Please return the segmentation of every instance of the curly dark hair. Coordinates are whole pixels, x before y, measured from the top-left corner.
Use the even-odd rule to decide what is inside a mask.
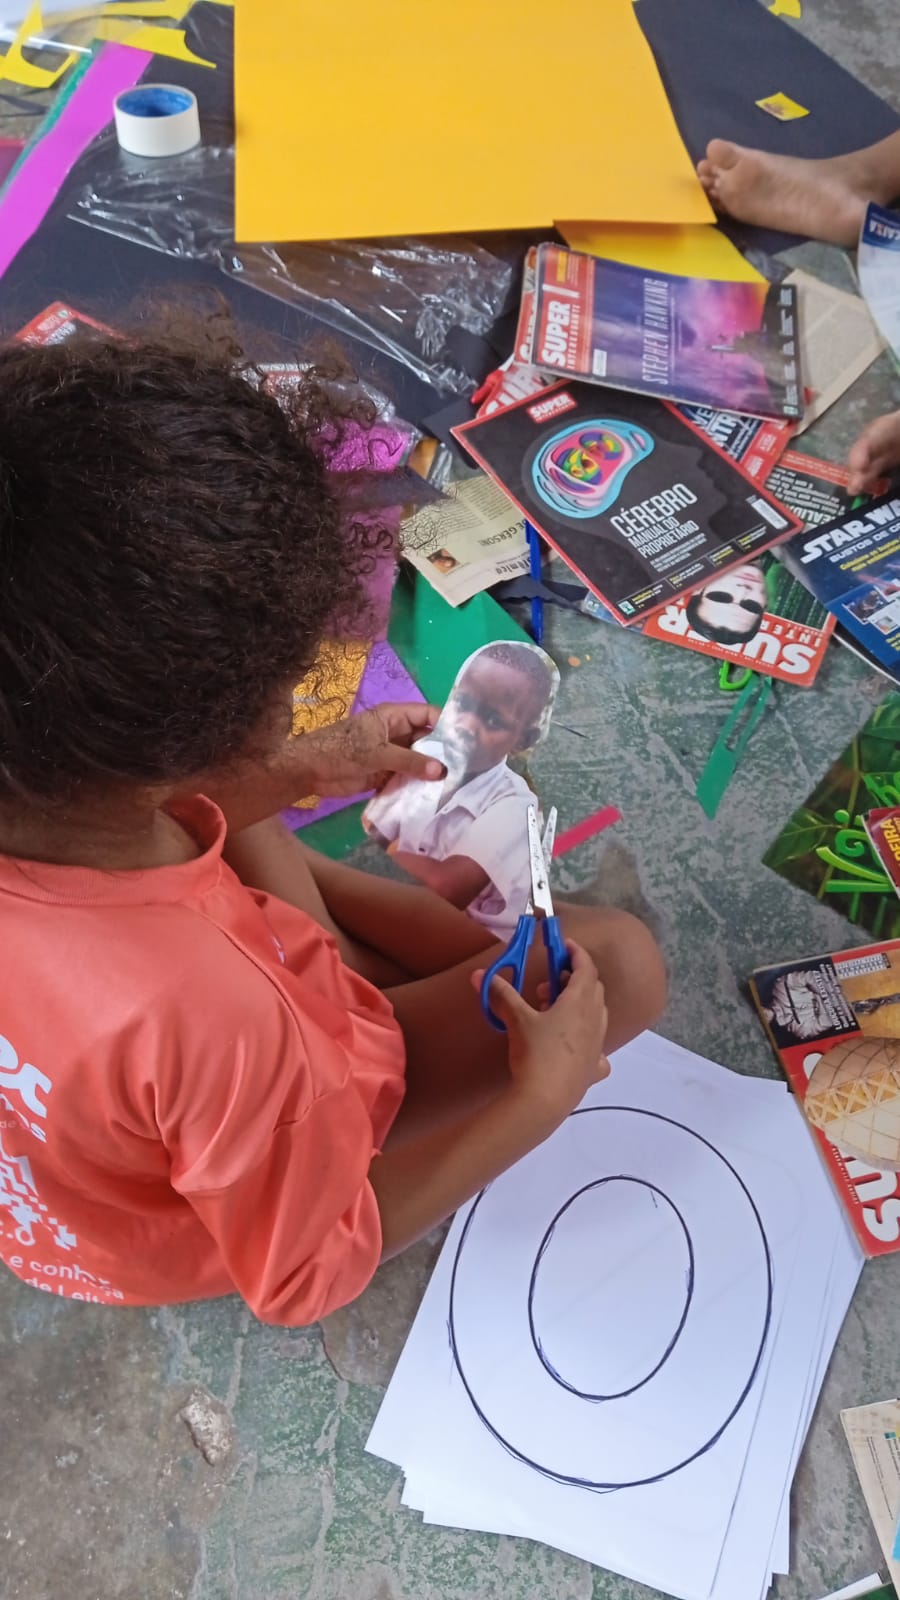
[[[322,373],[314,369],[292,394],[275,399],[233,349],[201,333],[188,345],[160,337],[123,342],[80,338],[46,349],[15,342],[0,347],[0,797],[45,805],[116,784],[181,784],[240,757],[283,690],[289,727],[291,684],[312,668],[324,639],[371,637],[364,580],[393,537],[384,517],[360,508],[403,501],[402,487],[388,494],[384,474],[329,471],[350,424],[357,428],[375,420],[369,403],[341,405]],[[365,479],[378,489],[367,501]]]

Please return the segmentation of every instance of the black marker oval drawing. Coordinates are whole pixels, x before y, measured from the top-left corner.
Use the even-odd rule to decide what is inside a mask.
[[[680,1211],[658,1186],[646,1180],[630,1176],[614,1175],[598,1179],[581,1187],[557,1211],[542,1238],[532,1270],[528,1293],[528,1318],[532,1344],[544,1368],[555,1382],[579,1398],[596,1403],[624,1398],[636,1392],[655,1377],[671,1354],[685,1326],[693,1295],[695,1263],[693,1245],[689,1231]],[[686,1248],[687,1266],[684,1303],[675,1329],[656,1364],[640,1380],[621,1389],[604,1393],[587,1391],[568,1381],[549,1360],[535,1322],[535,1301],[540,1267],[558,1225],[567,1212],[587,1193],[601,1189],[613,1183],[632,1184],[652,1193],[671,1210],[682,1232]]]
[[[696,1291],[695,1252],[689,1220],[661,1186],[636,1174],[612,1171],[578,1187],[556,1211],[544,1231],[526,1283],[522,1288],[530,1339],[535,1354],[551,1382],[601,1416],[604,1403],[625,1400],[641,1391],[653,1392],[649,1387],[659,1376],[677,1348],[693,1305]],[[569,1382],[550,1363],[543,1350],[535,1320],[534,1303],[542,1260],[560,1221],[582,1194],[615,1181],[627,1181],[643,1191],[651,1191],[655,1202],[671,1209],[683,1234],[687,1249],[686,1298],[679,1320],[658,1361],[640,1380],[612,1394],[592,1393]],[[701,1144],[718,1162],[748,1213],[763,1266],[764,1293],[758,1342],[750,1348],[748,1366],[736,1379],[736,1395],[707,1437],[682,1458],[647,1476],[610,1480],[572,1474],[532,1457],[490,1419],[488,1400],[481,1402],[465,1369],[458,1332],[460,1268],[478,1211],[497,1184],[482,1191],[475,1200],[465,1222],[453,1262],[449,1297],[448,1330],[453,1361],[464,1390],[481,1424],[514,1459],[553,1481],[601,1493],[640,1487],[663,1481],[702,1457],[718,1443],[745,1403],[757,1379],[769,1335],[772,1314],[773,1278],[771,1255],[761,1216],[751,1193],[732,1163],[708,1140],[684,1124],[656,1112],[628,1106],[596,1106],[577,1109],[570,1118],[601,1116],[610,1113],[652,1119]],[[711,1362],[720,1352],[710,1349]]]

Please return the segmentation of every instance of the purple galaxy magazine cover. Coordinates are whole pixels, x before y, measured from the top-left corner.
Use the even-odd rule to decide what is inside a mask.
[[[537,248],[531,363],[546,372],[676,401],[762,416],[797,418],[803,414],[803,394],[799,355],[798,298],[794,285],[718,282],[659,273],[548,245]]]

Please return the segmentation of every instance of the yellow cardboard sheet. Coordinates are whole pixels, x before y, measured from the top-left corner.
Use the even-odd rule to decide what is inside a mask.
[[[236,228],[239,241],[301,240],[549,226],[556,216],[588,216],[604,220],[679,223],[710,221],[713,214],[684,148],[653,59],[628,0],[558,0],[550,7],[535,0],[426,0],[345,0],[338,8],[318,0],[240,0],[236,7],[235,65],[237,141]]]
[[[766,281],[719,229],[712,225],[638,226],[609,225],[587,222],[557,222],[557,228],[572,249],[650,270],[717,281],[754,283]]]

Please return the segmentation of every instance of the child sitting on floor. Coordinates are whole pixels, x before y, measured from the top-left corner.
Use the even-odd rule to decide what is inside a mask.
[[[504,1038],[484,1024],[476,988],[496,949],[484,929],[425,889],[382,882],[304,850],[276,817],[297,795],[355,793],[399,771],[440,780],[442,767],[407,748],[436,718],[430,707],[387,706],[291,741],[291,689],[314,664],[323,640],[367,627],[361,581],[380,533],[327,468],[344,426],[327,394],[311,382],[282,404],[256,386],[234,355],[138,340],[0,349],[0,914],[5,967],[0,1006],[0,1256],[20,1278],[42,1290],[97,1303],[157,1304],[239,1292],[259,1318],[292,1326],[308,1323],[359,1294],[381,1260],[420,1236],[552,1131],[606,1069],[605,1056],[655,1018],[664,997],[659,953],[644,927],[620,912],[566,908],[574,974],[557,1004],[543,1010],[539,959],[522,998],[498,980],[491,999],[509,1027]]]
[[[550,658],[535,646],[516,641],[487,644],[465,663],[433,734],[420,748],[442,759],[448,774],[442,783],[393,778],[364,811],[363,825],[408,873],[481,923],[498,937],[509,937],[525,907],[530,890],[530,861],[527,838],[527,810],[537,800],[523,778],[509,769],[506,758],[531,749],[544,736],[559,676]]]

